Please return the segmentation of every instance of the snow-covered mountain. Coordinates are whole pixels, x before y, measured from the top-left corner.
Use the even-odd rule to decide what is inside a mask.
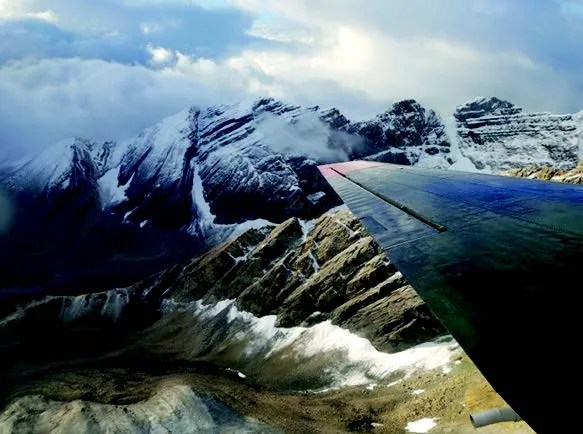
[[[533,165],[550,166],[562,169],[573,169],[580,159],[580,150],[583,146],[583,113],[556,115],[548,113],[524,113],[522,109],[507,101],[492,97],[490,98],[477,98],[458,107],[454,114],[457,126],[458,145],[462,155],[470,159],[476,169],[494,172]]]
[[[92,250],[123,251],[138,240],[144,244],[148,233],[154,241],[161,234],[178,233],[185,234],[203,244],[213,244],[231,234],[242,222],[282,221],[292,216],[306,218],[318,216],[341,202],[316,169],[320,163],[370,157],[406,164],[414,164],[429,158],[439,167],[449,166],[449,143],[444,134],[444,125],[434,112],[427,111],[414,101],[400,102],[370,122],[352,123],[338,111],[289,105],[271,98],[263,98],[252,103],[189,108],[165,119],[128,140],[99,143],[87,139],[75,138],[58,143],[19,167],[0,172],[0,185],[16,205],[11,234],[14,248],[19,251],[41,250],[41,255],[64,248],[85,253]],[[164,252],[141,249],[153,257],[164,256]],[[88,239],[99,239],[98,247],[86,245]],[[166,250],[176,251],[174,239]],[[38,247],[43,240],[48,248],[43,250]]]
[[[432,110],[427,110],[414,100],[404,100],[393,105],[391,109],[377,116],[373,120],[347,125],[346,130],[350,132],[364,137],[369,145],[363,149],[364,152],[355,152],[351,157],[401,164],[435,168],[447,168],[455,162],[450,155],[450,143],[442,119]],[[387,142],[393,144],[390,148],[385,147]],[[369,149],[376,151],[372,156]]]
[[[433,111],[427,112],[413,100],[400,103],[370,122],[352,123],[336,110],[320,111],[318,107],[306,108],[288,105],[273,99],[260,99],[249,107],[241,104],[187,109],[145,130],[136,137],[124,141],[99,143],[79,138],[58,143],[4,178],[4,183],[12,191],[37,193],[52,202],[67,192],[121,217],[127,222],[167,229],[175,229],[189,225],[194,234],[200,232],[209,219],[218,224],[226,224],[261,218],[273,221],[281,221],[292,216],[308,217],[317,215],[339,202],[315,169],[318,163],[373,156],[412,165],[429,156],[439,165],[448,165],[449,143],[444,133],[444,125]]]
[[[394,163],[437,168],[460,167],[493,172],[535,164],[567,169],[576,166],[583,141],[583,112],[575,115],[528,114],[509,102],[494,98],[478,98],[458,107],[454,114],[457,128],[456,146],[451,146],[444,123],[436,113],[411,100],[400,101],[370,121],[352,122],[336,109],[293,106],[271,98],[261,98],[252,103],[189,108],[165,119],[130,139],[98,143],[89,139],[76,138],[57,143],[26,163],[16,166],[0,165],[0,199],[9,204],[0,217],[0,240],[6,248],[0,255],[4,279],[13,270],[28,270],[30,260],[38,261],[37,271],[45,278],[63,263],[62,252],[81,268],[94,263],[97,251],[102,261],[119,254],[124,258],[142,258],[123,267],[125,272],[134,266],[141,270],[145,257],[155,262],[183,252],[185,256],[192,255],[193,239],[197,251],[207,249],[237,231],[269,221],[277,223],[292,217],[313,218],[341,202],[317,171],[317,164],[355,159],[371,159]],[[13,262],[25,257],[21,268]]]

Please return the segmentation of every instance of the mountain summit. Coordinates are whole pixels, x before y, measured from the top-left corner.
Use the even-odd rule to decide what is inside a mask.
[[[493,172],[524,167],[528,165],[542,165],[566,170],[575,168],[580,158],[580,149],[583,145],[583,113],[555,115],[547,112],[537,113],[525,113],[522,108],[511,103],[494,97],[488,98],[480,97],[458,106],[454,114],[457,127],[458,143],[461,153],[470,160],[477,169]]]

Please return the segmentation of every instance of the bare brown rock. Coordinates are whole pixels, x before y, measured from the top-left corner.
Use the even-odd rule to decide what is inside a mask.
[[[576,184],[583,184],[583,162],[580,162],[576,168],[569,170],[563,170],[551,167],[541,167],[533,166],[522,168],[509,170],[502,173],[504,175],[524,178],[535,179]]]
[[[308,325],[329,318],[334,324],[345,327],[371,340],[378,349],[385,350],[403,349],[446,333],[426,306],[349,211],[343,210],[324,215],[315,221],[312,229],[304,233],[299,220],[292,218],[269,230],[255,230],[249,231],[188,264],[173,288],[173,297],[184,301],[202,299],[206,302],[215,302],[224,299],[236,299],[239,307],[258,316],[277,315],[279,326]]]

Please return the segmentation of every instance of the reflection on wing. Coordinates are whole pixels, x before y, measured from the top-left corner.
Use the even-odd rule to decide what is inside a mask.
[[[566,348],[560,348],[558,339],[547,340],[547,335],[579,341],[574,321],[580,308],[572,302],[576,291],[580,289],[583,261],[583,187],[556,183],[460,172],[421,169],[373,162],[349,162],[320,167],[327,180],[458,341],[494,387],[533,428],[540,432],[556,431],[568,406],[561,398],[579,374],[564,367],[573,360],[564,359]]]

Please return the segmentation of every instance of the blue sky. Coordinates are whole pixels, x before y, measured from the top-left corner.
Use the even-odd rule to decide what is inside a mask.
[[[497,95],[533,111],[573,112],[583,109],[583,0],[164,0],[0,0],[0,155],[15,157],[32,153],[63,138],[79,135],[99,139],[127,137],[186,106],[254,99],[265,94],[294,103],[338,107],[352,118],[368,118],[402,98],[415,98],[447,118],[459,104],[476,96]]]

